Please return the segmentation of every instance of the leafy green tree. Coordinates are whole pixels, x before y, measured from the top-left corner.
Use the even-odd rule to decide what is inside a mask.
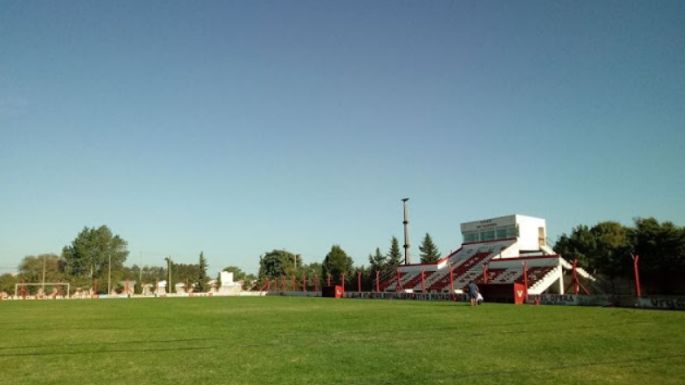
[[[635,222],[635,227],[631,232],[630,236],[633,246],[634,253],[640,256],[640,269],[642,278],[660,294],[673,294],[685,292],[685,288],[680,277],[685,266],[685,227],[679,227],[668,221],[660,223],[654,218],[637,218]]]
[[[594,247],[591,252],[593,264],[599,272],[611,278],[614,278],[628,275],[629,269],[628,257],[632,248],[629,237],[629,229],[619,223],[610,221],[607,221],[598,223],[589,230],[594,238]]]
[[[634,227],[626,227],[618,223],[609,221],[601,222],[592,227],[582,225],[575,227],[570,235],[563,234],[555,245],[555,251],[570,259],[577,258],[582,266],[590,269],[593,273],[601,275],[609,279],[613,286],[616,279],[632,282],[632,262],[629,255],[636,254],[640,256],[640,274],[643,285],[654,293],[673,294],[685,292],[685,286],[680,278],[680,273],[685,267],[685,227],[679,227],[670,222],[659,223],[655,218],[637,218]]]
[[[62,257],[66,263],[65,270],[72,277],[86,277],[102,281],[106,280],[111,261],[112,276],[115,281],[123,275],[123,265],[128,255],[127,242],[118,235],[114,235],[108,227],[104,225],[96,229],[85,227],[77,236],[70,245],[63,248]],[[99,285],[99,290],[103,290],[103,285]]]
[[[563,234],[555,246],[555,251],[569,259],[578,259],[580,265],[594,272],[613,278],[626,275],[628,265],[626,261],[632,247],[629,237],[629,229],[617,222],[605,221],[597,224],[591,228],[583,225],[576,227],[570,235]]]
[[[302,264],[301,257],[298,255],[285,250],[273,250],[260,257],[259,271],[258,275],[260,279],[272,279],[284,276],[291,277]]]
[[[595,273],[601,274],[611,279],[626,275],[629,267],[626,259],[632,248],[629,237],[629,229],[617,222],[605,221],[597,224],[591,228],[581,225],[573,229],[571,235],[563,234],[555,245],[555,251],[569,259],[578,259],[580,266],[584,267]]]
[[[15,284],[18,283],[17,278],[11,274],[10,273],[6,273],[1,275],[0,276],[0,291],[3,291],[9,294],[14,294]]]
[[[43,276],[43,268],[45,268],[45,282],[59,282],[64,281],[64,275],[62,272],[64,267],[61,258],[54,254],[43,254],[36,256],[26,256],[19,265],[19,273],[18,280],[29,283],[38,283],[42,282]]]
[[[596,269],[593,259],[596,248],[596,242],[593,235],[590,231],[589,227],[585,225],[580,225],[572,229],[571,235],[562,234],[554,247],[555,252],[570,260],[577,259],[580,265],[593,271]]]
[[[421,263],[432,263],[438,261],[440,258],[440,253],[439,251],[433,242],[432,239],[427,232],[420,246],[419,245]]]
[[[322,277],[326,277],[330,274],[332,282],[339,282],[342,274],[345,274],[346,278],[349,278],[351,274],[353,265],[353,261],[339,245],[333,245],[331,249],[324,259],[322,266]]]

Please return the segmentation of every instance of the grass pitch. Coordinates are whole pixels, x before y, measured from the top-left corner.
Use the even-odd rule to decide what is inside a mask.
[[[9,301],[0,303],[0,384],[87,384],[106,383],[129,384],[395,384],[685,384],[685,313],[626,309],[486,304],[475,309],[460,303],[276,297],[248,298],[203,298],[55,301]]]

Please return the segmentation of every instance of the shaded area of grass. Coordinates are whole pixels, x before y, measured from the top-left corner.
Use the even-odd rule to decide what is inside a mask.
[[[88,301],[0,302],[0,384],[122,383],[151,384],[177,383],[272,384],[490,384],[494,381],[511,384],[680,384],[685,374],[685,313],[645,310],[487,304],[478,308],[443,302],[388,301],[274,297],[258,298],[216,298],[146,299]]]

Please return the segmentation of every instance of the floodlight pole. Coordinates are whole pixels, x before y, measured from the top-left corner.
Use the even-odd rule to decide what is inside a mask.
[[[408,211],[407,202],[410,198],[402,198],[403,206],[403,211],[404,217],[403,221],[404,229],[404,243],[403,247],[404,247],[405,264],[410,264],[410,249],[409,236],[409,232],[408,223],[409,225],[408,216]]]

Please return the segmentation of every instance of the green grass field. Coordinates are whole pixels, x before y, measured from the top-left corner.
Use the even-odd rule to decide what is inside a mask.
[[[0,301],[0,383],[5,384],[260,384],[555,384],[685,384],[685,313],[611,308],[596,308],[487,304],[475,309],[460,303],[272,297],[252,298],[211,298],[45,301]]]

